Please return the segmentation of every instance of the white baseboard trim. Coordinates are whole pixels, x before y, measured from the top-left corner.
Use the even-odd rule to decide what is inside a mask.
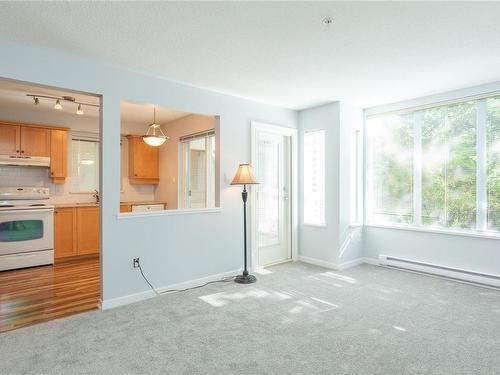
[[[359,258],[346,262],[337,264],[337,263],[330,262],[309,257],[305,256],[299,256],[299,260],[305,263],[312,264],[318,266],[335,270],[342,270],[356,266],[364,263],[364,258]]]
[[[157,291],[161,293],[170,289],[183,289],[190,288],[202,285],[208,282],[222,279],[226,277],[237,275],[242,271],[238,269],[208,276],[201,278],[178,283],[156,288]],[[142,292],[132,294],[101,301],[100,306],[102,310],[106,310],[129,304],[145,300],[156,296],[156,293],[152,290],[147,290]]]
[[[363,263],[369,264],[372,265],[380,265],[380,263],[378,259],[366,257],[363,257]]]

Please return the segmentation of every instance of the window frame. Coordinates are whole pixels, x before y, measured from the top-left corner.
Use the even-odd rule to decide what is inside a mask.
[[[465,95],[448,100],[436,100],[414,106],[404,106],[407,102],[382,107],[365,109],[364,113],[363,134],[364,167],[363,172],[364,177],[363,188],[364,196],[363,225],[368,227],[394,229],[443,234],[496,239],[500,239],[500,231],[488,229],[487,215],[488,211],[487,177],[487,108],[486,99],[500,96],[500,91],[471,95]],[[468,102],[474,100],[476,108],[476,184],[476,221],[475,228],[464,229],[444,227],[442,228],[422,225],[421,218],[422,196],[422,152],[421,123],[414,127],[416,131],[414,140],[413,187],[413,213],[414,219],[412,224],[387,223],[375,222],[370,221],[370,209],[372,205],[369,200],[372,195],[370,182],[372,174],[368,152],[369,139],[367,135],[368,119],[394,114],[399,115],[413,113],[426,109]],[[414,102],[422,102],[422,99],[418,99]],[[391,111],[391,106],[397,108]]]

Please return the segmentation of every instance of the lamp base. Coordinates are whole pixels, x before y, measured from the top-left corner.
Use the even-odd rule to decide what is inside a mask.
[[[255,283],[257,280],[255,276],[248,274],[246,275],[242,274],[244,275],[239,275],[233,280],[237,283],[242,284],[248,284]]]

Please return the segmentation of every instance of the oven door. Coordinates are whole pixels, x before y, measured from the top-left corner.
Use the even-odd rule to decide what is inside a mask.
[[[42,209],[20,209],[4,210],[0,211],[0,255],[46,250],[53,250],[53,208],[46,208]]]

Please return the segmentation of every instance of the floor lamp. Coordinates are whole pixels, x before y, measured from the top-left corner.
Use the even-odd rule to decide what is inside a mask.
[[[231,185],[243,185],[242,198],[243,202],[244,224],[244,269],[243,273],[235,278],[236,283],[244,284],[248,284],[256,282],[256,277],[248,273],[247,266],[247,240],[246,236],[247,232],[246,227],[246,204],[248,196],[248,193],[246,189],[246,184],[258,184],[258,183],[252,172],[250,164],[240,164],[234,178],[233,178]]]

